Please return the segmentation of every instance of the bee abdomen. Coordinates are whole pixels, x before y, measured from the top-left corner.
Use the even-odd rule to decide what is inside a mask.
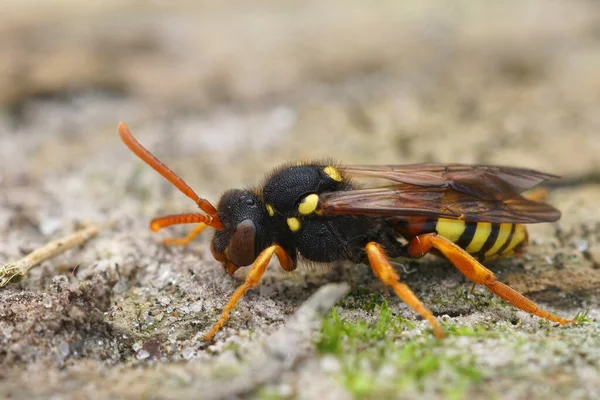
[[[525,244],[527,239],[527,234],[525,226],[521,224],[505,223],[473,222],[467,222],[459,220],[441,218],[436,221],[435,230],[438,234],[452,241],[465,250],[481,259],[487,259],[510,255],[521,245]]]

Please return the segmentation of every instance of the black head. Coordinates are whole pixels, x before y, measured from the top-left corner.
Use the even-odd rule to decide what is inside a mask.
[[[231,274],[240,267],[252,264],[260,252],[272,242],[269,226],[269,218],[264,205],[260,197],[250,191],[234,189],[226,192],[221,198],[217,207],[218,216],[224,228],[216,231],[212,242],[211,251],[217,260],[224,262],[227,272]]]

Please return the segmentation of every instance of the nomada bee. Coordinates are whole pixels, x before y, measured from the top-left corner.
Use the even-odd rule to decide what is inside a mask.
[[[517,308],[550,321],[565,324],[572,322],[543,310],[526,297],[496,279],[494,273],[482,265],[482,261],[515,255],[522,251],[528,240],[525,224],[557,221],[561,212],[547,204],[524,196],[524,192],[555,176],[524,168],[478,165],[446,164],[380,165],[336,165],[316,162],[285,166],[274,171],[262,186],[255,189],[233,189],[224,193],[215,208],[209,201],[200,197],[179,177],[141,145],[132,135],[124,123],[119,123],[118,130],[120,137],[130,150],[196,203],[203,213],[189,213],[165,216],[151,220],[150,229],[156,231],[172,225],[196,223],[196,227],[184,238],[167,238],[164,243],[186,245],[207,227],[216,229],[210,248],[215,259],[221,262],[229,276],[241,267],[251,266],[244,283],[234,292],[219,319],[204,337],[210,341],[226,321],[231,311],[247,291],[258,284],[274,254],[285,271],[292,271],[297,267],[298,255],[311,262],[326,263],[345,260],[357,263],[368,263],[376,276],[413,310],[431,324],[435,335],[440,338],[445,334],[433,314],[401,280],[388,259],[398,257],[419,258],[430,252],[445,257],[465,276],[476,284],[484,285],[492,292]],[[361,187],[357,183],[378,180],[383,184],[373,187]]]

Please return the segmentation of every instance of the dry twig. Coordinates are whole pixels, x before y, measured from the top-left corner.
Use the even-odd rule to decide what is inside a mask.
[[[17,282],[29,272],[33,268],[42,262],[52,258],[64,252],[69,249],[79,246],[97,234],[99,229],[96,225],[91,225],[63,238],[50,242],[32,252],[18,261],[6,264],[0,267],[0,288],[12,283]]]

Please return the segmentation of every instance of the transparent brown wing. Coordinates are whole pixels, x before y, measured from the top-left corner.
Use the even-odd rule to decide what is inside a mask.
[[[525,191],[530,189],[548,179],[557,178],[556,176],[524,168],[497,166],[452,164],[447,165],[441,164],[410,164],[408,165],[390,165],[374,166],[366,165],[344,166],[339,167],[345,175],[356,180],[365,179],[381,179],[392,182],[430,188],[450,188],[457,192],[483,200],[503,200],[515,198]]]
[[[402,184],[385,187],[324,193],[320,197],[320,205],[323,215],[362,214],[360,215],[405,217],[418,216],[434,218],[444,217],[476,222],[480,221],[498,223],[504,222],[519,223],[532,223],[557,221],[560,217],[560,211],[547,204],[531,201],[519,195],[505,200],[484,200],[455,190],[449,186],[445,187],[427,187]]]

